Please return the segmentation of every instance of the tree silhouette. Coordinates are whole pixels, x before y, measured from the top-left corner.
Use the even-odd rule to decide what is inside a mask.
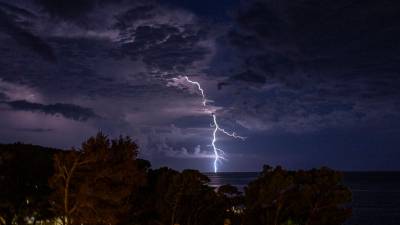
[[[330,225],[336,225],[343,224],[346,219],[351,215],[351,210],[344,205],[351,201],[351,194],[350,190],[341,184],[341,173],[325,168],[315,169],[308,171],[288,171],[284,170],[280,167],[273,168],[265,165],[263,171],[258,179],[249,183],[245,190],[245,215],[244,224],[252,225],[259,224],[271,225],[290,224],[319,225],[319,224]]]
[[[224,218],[228,219],[229,220],[229,224],[242,224],[242,217],[243,211],[244,197],[242,193],[234,186],[227,184],[228,185],[223,185],[219,187],[217,193],[219,198],[224,202],[224,206],[223,206],[225,213]]]
[[[90,158],[86,155],[73,149],[73,150],[67,152],[59,153],[54,156],[54,174],[49,181],[50,186],[55,190],[51,199],[52,208],[60,217],[63,225],[68,225],[72,224],[73,219],[76,219],[77,211],[81,210],[86,203],[86,194],[87,190],[84,189],[83,178],[86,175],[83,169],[83,166],[96,159]]]
[[[21,224],[27,223],[27,220],[34,224],[39,220],[52,218],[52,214],[49,210],[48,198],[51,192],[47,184],[47,179],[53,173],[52,164],[52,155],[57,150],[42,147],[17,143],[18,144],[0,145],[0,224],[9,225],[14,223]]]
[[[142,207],[134,210],[131,214],[137,216],[131,220],[133,224],[162,224],[166,225],[177,224],[193,225],[212,224],[222,224],[226,215],[226,211],[229,207],[225,198],[222,198],[223,194],[216,192],[214,188],[208,186],[209,178],[198,171],[194,170],[186,170],[179,172],[165,167],[155,170],[150,170],[148,174],[148,183],[141,191],[137,200]]]
[[[67,225],[76,224],[118,224],[124,217],[131,207],[128,200],[131,194],[143,184],[145,180],[145,176],[139,169],[135,160],[138,153],[138,146],[129,138],[121,138],[111,141],[104,135],[100,133],[95,137],[92,137],[82,144],[82,149],[79,151],[74,150],[58,154],[54,159],[55,174],[50,180],[50,186],[56,190],[52,198],[52,203],[55,211],[61,216],[63,224]]]
[[[248,183],[243,195],[235,186],[225,185],[216,188],[209,186],[209,178],[196,170],[186,170],[179,172],[168,168],[152,169],[150,162],[136,158],[138,154],[138,146],[128,137],[111,140],[101,132],[84,142],[79,150],[75,149],[64,151],[44,148],[37,146],[19,144],[9,145],[0,145],[0,225],[16,225],[35,224],[38,220],[42,224],[50,219],[54,223],[60,222],[64,225],[123,225],[127,224],[138,225],[223,225],[294,225],[336,225],[343,224],[352,212],[346,205],[351,201],[351,192],[342,183],[342,173],[325,168],[302,171],[288,171],[278,167],[265,166],[257,179]]]

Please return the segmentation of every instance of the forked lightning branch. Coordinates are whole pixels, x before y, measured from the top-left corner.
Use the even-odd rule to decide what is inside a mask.
[[[225,159],[225,153],[221,148],[217,146],[217,141],[218,133],[221,133],[230,137],[243,140],[246,138],[238,135],[234,132],[229,132],[220,127],[217,120],[217,115],[213,112],[207,110],[207,101],[204,89],[201,86],[199,82],[191,80],[188,76],[184,76],[184,79],[189,83],[195,86],[198,90],[202,97],[202,104],[206,111],[207,112],[212,116],[212,126],[213,128],[211,145],[213,150],[214,158],[213,166],[214,168],[214,173],[218,172],[218,164],[221,160]],[[178,77],[173,79],[178,80]]]

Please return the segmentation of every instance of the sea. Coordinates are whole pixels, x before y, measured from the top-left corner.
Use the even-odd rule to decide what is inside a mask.
[[[353,215],[346,223],[346,225],[400,225],[400,172],[343,172],[344,176],[343,183],[351,189],[353,198],[351,205],[353,210]],[[254,172],[232,172],[226,173],[223,172],[219,173],[205,173],[211,179],[210,186],[218,186],[226,184],[230,184],[236,186],[239,190],[243,191],[248,182],[257,178],[258,173]]]

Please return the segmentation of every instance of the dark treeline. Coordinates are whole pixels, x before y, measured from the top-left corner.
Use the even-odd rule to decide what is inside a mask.
[[[342,178],[340,173],[327,168],[315,169],[307,171],[287,171],[279,167],[274,168],[265,166],[257,179],[249,183],[242,194],[235,186],[227,185],[215,188],[209,186],[209,178],[196,170],[185,170],[180,172],[167,168],[152,169],[149,161],[137,159],[138,147],[128,136],[110,141],[103,133],[84,141],[81,148],[64,151],[23,144],[0,145],[0,225],[45,224],[76,225],[80,224],[123,225],[221,225],[226,224],[263,225],[340,225],[351,215],[351,209],[347,207],[351,199],[351,191],[340,183]]]

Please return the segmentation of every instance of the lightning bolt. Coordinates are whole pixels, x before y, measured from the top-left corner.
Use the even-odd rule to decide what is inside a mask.
[[[187,82],[196,86],[200,92],[202,97],[202,103],[205,108],[206,106],[207,101],[205,96],[204,91],[201,86],[199,82],[193,81],[188,78],[188,76],[186,76],[184,77]]]
[[[219,132],[233,138],[238,139],[245,140],[245,137],[240,136],[238,135],[234,132],[229,132],[219,126],[216,114],[207,110],[207,101],[204,90],[202,88],[199,82],[190,80],[188,76],[184,76],[185,80],[189,83],[196,86],[200,93],[202,97],[202,104],[205,109],[206,112],[210,113],[213,119],[212,120],[212,125],[213,129],[211,146],[212,146],[214,154],[214,172],[217,173],[218,171],[218,164],[221,159],[223,160],[225,159],[224,157],[225,153],[222,149],[218,148],[216,144],[217,140],[217,136],[218,132]]]

